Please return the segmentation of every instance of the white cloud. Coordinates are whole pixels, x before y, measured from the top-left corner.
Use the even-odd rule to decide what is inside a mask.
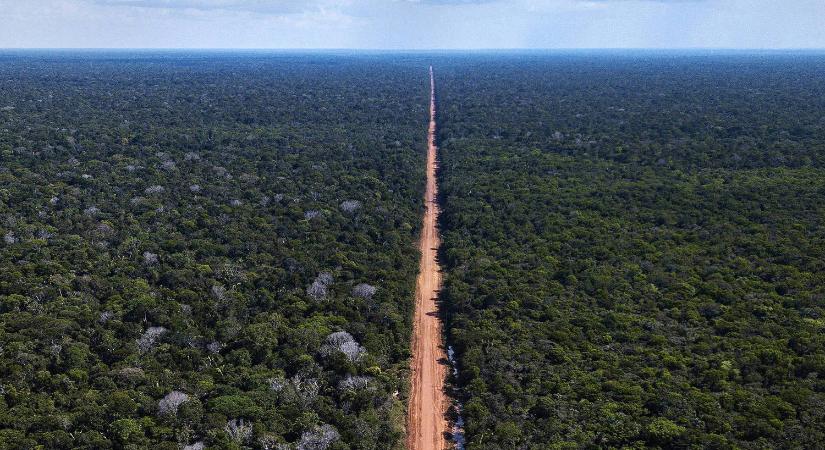
[[[261,0],[90,0],[95,4],[103,6],[174,10],[224,11],[235,12],[253,12],[267,14],[290,14],[303,12],[316,3],[311,1],[303,2],[284,0],[267,1]]]
[[[469,48],[686,47],[825,47],[825,29],[820,24],[825,14],[825,3],[820,0],[797,0],[788,3],[775,0],[303,0],[0,0],[0,47],[80,47],[267,48]]]

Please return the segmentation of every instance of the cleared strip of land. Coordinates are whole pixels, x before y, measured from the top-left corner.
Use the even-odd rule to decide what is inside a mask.
[[[445,434],[450,429],[445,414],[450,403],[444,391],[446,375],[446,357],[442,342],[442,327],[439,317],[436,298],[441,285],[441,273],[437,258],[437,250],[440,244],[440,237],[437,225],[439,210],[437,195],[438,190],[436,178],[437,165],[435,84],[432,67],[430,67],[430,81],[431,89],[426,176],[425,209],[420,244],[421,255],[420,270],[416,284],[416,300],[412,348],[411,381],[411,391],[408,418],[408,449],[413,450],[440,450],[448,447]]]

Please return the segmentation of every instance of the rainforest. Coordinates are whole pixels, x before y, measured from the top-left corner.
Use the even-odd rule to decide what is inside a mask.
[[[1,50],[0,66],[0,449],[272,449],[283,450],[419,449],[822,448],[825,431],[825,55],[816,52],[592,51],[365,52]]]

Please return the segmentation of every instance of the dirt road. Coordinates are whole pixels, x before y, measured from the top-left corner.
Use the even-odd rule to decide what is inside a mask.
[[[435,87],[432,67],[430,67],[430,79],[431,91],[427,157],[425,202],[426,206],[420,243],[421,257],[419,274],[417,278],[411,368],[411,391],[408,415],[408,430],[407,445],[410,450],[440,450],[448,448],[444,433],[449,432],[449,424],[445,417],[449,402],[444,390],[447,366],[446,357],[442,343],[442,328],[435,299],[441,286],[441,273],[437,258],[437,250],[440,244],[440,237],[437,225],[439,210],[437,200],[436,163],[437,149],[435,141],[436,125]]]

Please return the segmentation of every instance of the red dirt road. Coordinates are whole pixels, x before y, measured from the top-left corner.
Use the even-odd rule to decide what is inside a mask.
[[[411,450],[440,450],[448,448],[445,433],[449,431],[449,424],[445,416],[449,401],[444,391],[446,378],[446,357],[442,343],[442,327],[438,314],[436,298],[441,285],[441,273],[437,258],[437,250],[440,245],[440,237],[437,225],[439,210],[437,200],[436,163],[437,149],[435,142],[436,125],[435,88],[432,66],[430,70],[431,92],[426,175],[425,210],[420,245],[421,257],[416,289],[413,337],[412,341],[411,390],[408,414],[407,447]]]

